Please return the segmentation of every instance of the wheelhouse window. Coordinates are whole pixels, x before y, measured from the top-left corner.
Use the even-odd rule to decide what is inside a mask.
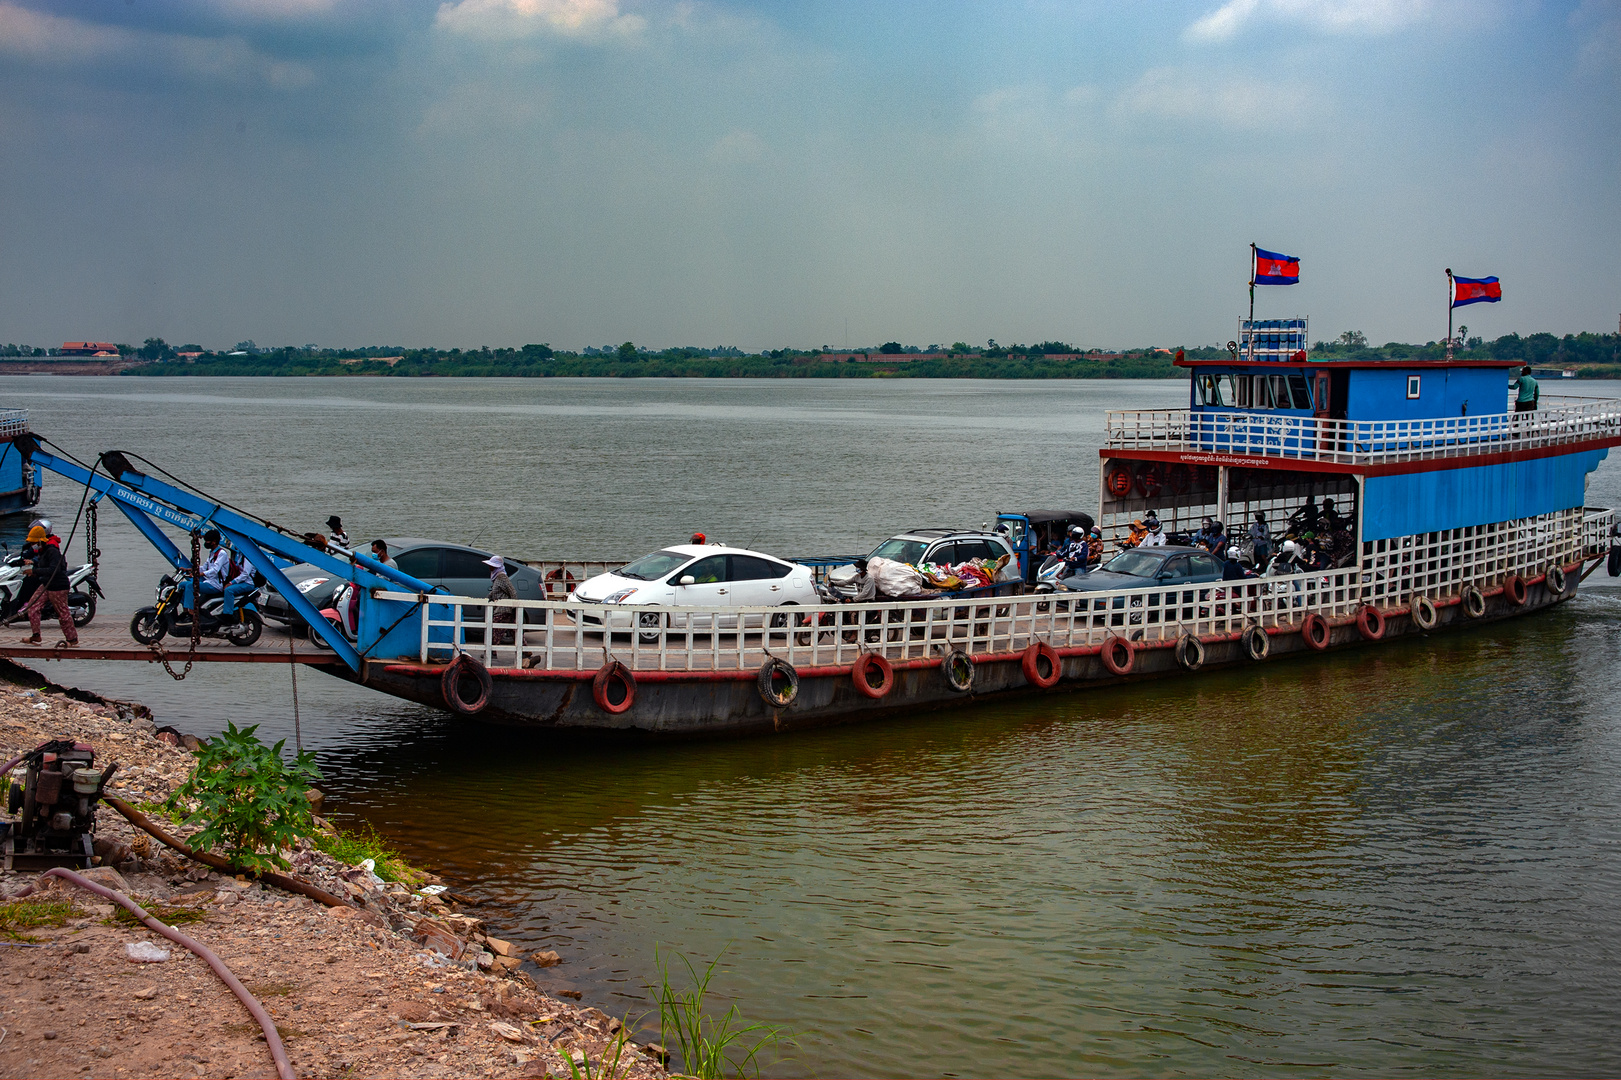
[[[1407,381],[1407,388],[1406,397],[1410,400],[1420,398],[1420,393],[1421,377],[1418,375],[1409,375]]]
[[[1199,405],[1223,408],[1258,409],[1292,409],[1309,411],[1312,407],[1307,381],[1300,373],[1286,374],[1206,374],[1195,377],[1196,400]]]

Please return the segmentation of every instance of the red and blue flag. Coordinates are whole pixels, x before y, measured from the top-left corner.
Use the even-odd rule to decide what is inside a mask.
[[[1499,302],[1501,298],[1501,289],[1498,278],[1494,276],[1478,279],[1454,276],[1452,308],[1483,302]]]
[[[1260,285],[1291,285],[1299,282],[1299,258],[1261,249],[1254,249],[1254,271],[1252,283]]]

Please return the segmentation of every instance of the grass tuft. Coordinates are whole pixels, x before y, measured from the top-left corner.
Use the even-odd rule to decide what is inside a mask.
[[[778,1028],[760,1023],[742,1023],[740,1009],[734,1004],[718,1017],[705,1016],[703,1004],[720,958],[712,960],[701,975],[687,958],[679,953],[662,954],[655,950],[655,961],[659,975],[659,985],[651,988],[659,1006],[661,1042],[674,1053],[678,1053],[687,1074],[700,1080],[716,1080],[729,1074],[743,1077],[751,1070],[758,1072],[758,1054],[767,1047],[794,1039]],[[690,984],[686,990],[676,990],[670,982],[670,955],[680,960],[687,970]]]
[[[200,908],[188,906],[171,906],[158,903],[149,903],[141,905],[150,915],[167,925],[175,926],[200,922],[206,918],[206,913]],[[110,925],[129,927],[145,927],[144,923],[122,906],[117,906],[112,914],[105,922]]]
[[[63,927],[69,919],[83,916],[85,912],[70,902],[42,897],[33,897],[0,904],[0,935],[17,941],[32,942],[38,940],[22,931],[31,929]]]
[[[409,865],[398,851],[376,832],[369,823],[364,823],[356,830],[337,829],[335,834],[319,834],[311,838],[317,849],[347,865],[355,865],[368,858],[374,859],[377,875],[386,881],[395,881],[410,885],[424,879],[426,875]]]

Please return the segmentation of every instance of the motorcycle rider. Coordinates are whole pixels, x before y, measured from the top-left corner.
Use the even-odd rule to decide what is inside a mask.
[[[1151,511],[1145,519],[1147,534],[1141,542],[1141,546],[1149,547],[1166,546],[1166,538],[1160,521],[1155,514]]]
[[[223,599],[221,614],[226,620],[234,617],[239,598],[250,596],[257,591],[258,586],[255,580],[253,567],[245,560],[240,560],[228,551],[225,571],[222,576],[226,583],[222,589]]]
[[[1303,571],[1308,568],[1302,561],[1300,545],[1294,539],[1286,539],[1282,544],[1266,569],[1264,576],[1272,577],[1283,576]]]
[[[1090,551],[1086,530],[1077,524],[1069,529],[1069,542],[1056,555],[1065,562],[1063,576],[1067,577],[1077,573],[1083,573],[1090,569],[1089,562]]]
[[[221,535],[217,529],[210,529],[203,535],[203,542],[207,553],[200,566],[200,579],[197,585],[197,603],[199,608],[204,600],[223,594],[228,583],[230,558],[229,552],[221,545]]]

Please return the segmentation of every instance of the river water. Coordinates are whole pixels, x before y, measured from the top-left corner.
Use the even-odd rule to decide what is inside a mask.
[[[615,1014],[644,1012],[657,949],[704,961],[721,956],[715,1003],[798,1032],[796,1046],[766,1063],[774,1075],[1580,1075],[1621,1071],[1621,686],[1621,593],[1601,571],[1560,610],[1481,630],[1175,681],[1052,696],[791,736],[686,745],[572,745],[456,720],[306,671],[298,681],[302,741],[317,750],[340,813],[368,820],[412,857],[489,901],[481,911],[525,947],[558,949],[566,962],[536,977]],[[636,555],[698,530],[786,555],[862,551],[899,527],[977,524],[1003,508],[1095,507],[1103,411],[1182,404],[1184,382],[179,380],[4,377],[0,404],[29,408],[35,428],[82,458],[109,447],[135,451],[202,488],[301,530],[340,512],[355,537],[412,534],[472,542],[519,557]],[[148,665],[49,663],[51,677],[148,702],[162,721],[207,735],[232,720],[293,737],[291,676],[284,667],[201,666],[182,684]],[[109,509],[101,518],[108,621],[147,601],[162,566],[131,527]],[[45,505],[64,536],[78,503],[65,481],[48,477]],[[1608,463],[1591,480],[1590,504],[1617,505],[1621,470]]]

